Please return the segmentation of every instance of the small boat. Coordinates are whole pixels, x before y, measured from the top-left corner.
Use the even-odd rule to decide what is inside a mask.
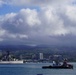
[[[68,64],[67,66],[59,65],[61,66],[50,66],[52,65],[48,66],[44,66],[41,68],[46,69],[73,69],[73,65]]]

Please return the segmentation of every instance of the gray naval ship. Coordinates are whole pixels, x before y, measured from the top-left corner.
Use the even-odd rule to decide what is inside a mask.
[[[6,55],[2,56],[1,61],[0,59],[0,64],[21,64],[25,61],[22,60],[19,60],[15,58],[11,58],[13,57],[11,56],[9,50],[8,52],[7,50]]]

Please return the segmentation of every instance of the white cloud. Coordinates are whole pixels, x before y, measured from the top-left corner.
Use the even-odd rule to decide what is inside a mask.
[[[68,33],[64,26],[63,21],[63,19],[62,21],[60,16],[59,18],[59,16],[56,9],[54,7],[50,6],[48,7],[42,8],[42,10],[43,18],[41,19],[44,19],[45,24],[44,22],[46,28],[44,29],[47,29],[47,30],[50,35],[55,35],[53,34],[57,35],[60,34],[58,35],[62,34],[66,35],[64,34]],[[44,30],[44,31],[45,31],[46,30]]]
[[[20,34],[22,35],[18,35],[21,39],[26,38],[24,39],[28,39],[28,36],[24,34]]]
[[[0,28],[0,36],[3,36],[5,34],[5,30],[4,30]]]
[[[31,26],[35,25],[39,25],[40,23],[38,16],[38,14],[36,10],[34,9],[35,10],[25,9],[27,10],[23,9],[19,12],[22,14],[23,12],[24,17],[26,20],[27,24]]]
[[[64,27],[66,27],[66,29],[67,29],[69,33],[76,35],[75,31],[76,33],[76,14],[75,16],[76,10],[76,5],[67,5],[66,8],[65,6],[63,10],[64,20],[62,16],[62,18],[64,21]]]
[[[76,6],[67,6],[66,10],[66,14],[71,21],[75,22],[76,20]]]
[[[11,38],[14,39],[28,39],[28,36],[24,34],[15,34],[7,33],[6,36],[7,37],[11,39]]]

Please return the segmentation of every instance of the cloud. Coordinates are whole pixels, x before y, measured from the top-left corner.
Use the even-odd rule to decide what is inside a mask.
[[[50,5],[53,6],[64,6],[68,4],[76,4],[76,1],[74,0],[0,0],[0,5],[5,5],[3,4],[14,6],[21,6],[25,7],[38,6],[38,7]]]
[[[8,3],[12,5],[25,6],[31,6],[31,5],[35,6],[39,6],[50,5],[59,5],[66,4],[71,2],[75,2],[75,0],[26,0],[28,1],[22,0],[8,0]]]
[[[22,44],[45,44],[58,45],[56,44],[63,45],[68,45],[66,44],[70,45],[73,44],[73,45],[75,44],[76,32],[76,14],[75,16],[76,10],[76,6],[72,4],[73,0],[70,0],[68,3],[68,0],[60,1],[62,0],[48,0],[46,3],[46,0],[32,0],[24,1],[26,0],[21,0],[20,4],[21,2],[22,6],[24,2],[24,4],[36,4],[40,5],[40,9],[39,12],[36,8],[34,9],[27,8],[25,9],[26,8],[21,9],[18,13],[10,13],[0,16],[0,39],[1,39],[0,41],[6,42],[8,41],[12,43],[14,43],[15,40],[17,44],[21,43]],[[9,3],[14,4],[14,1],[16,6],[18,4],[17,0],[10,0],[11,2]],[[48,4],[52,3],[51,4],[51,5]],[[72,41],[69,40],[73,39],[72,40]],[[63,5],[66,4],[65,6]],[[42,3],[43,1],[43,5]]]
[[[0,0],[0,7],[5,4],[6,4],[6,2],[2,0]]]
[[[7,14],[3,16],[0,16],[0,26],[2,30],[1,30],[1,32],[3,35],[0,35],[0,37],[1,37],[5,40],[10,39],[8,40],[14,39],[12,40],[17,39],[23,40],[21,39],[25,40],[23,39],[28,39],[28,35],[29,37],[31,32],[32,34],[35,30],[33,29],[38,28],[36,26],[40,25],[40,21],[38,17],[37,11],[34,9],[33,10],[29,9],[21,9],[19,13],[13,13]],[[3,30],[5,30],[5,31],[3,34],[2,31]]]
[[[38,14],[36,10],[34,9],[35,10],[25,9],[27,10],[23,9],[20,11],[21,16],[23,14],[26,21],[29,26],[30,24],[31,28],[32,26],[40,24],[40,22],[38,18]]]

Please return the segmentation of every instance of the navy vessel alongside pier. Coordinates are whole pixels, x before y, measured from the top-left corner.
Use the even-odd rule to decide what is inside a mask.
[[[20,64],[25,62],[22,60],[16,59],[16,58],[11,56],[9,51],[7,51],[5,55],[4,54],[0,60],[0,64]]]

